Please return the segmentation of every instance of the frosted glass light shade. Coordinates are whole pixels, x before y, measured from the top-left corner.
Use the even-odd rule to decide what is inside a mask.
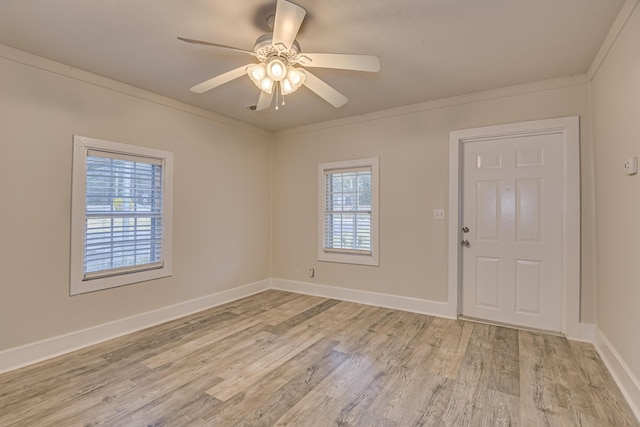
[[[263,63],[247,66],[247,73],[253,82],[259,89],[268,94],[272,94],[274,88],[279,81],[281,94],[288,95],[296,91],[305,81],[305,75],[303,70],[285,65],[283,61],[278,58],[275,58],[266,64]]]
[[[250,78],[257,87],[261,90],[269,94],[271,94],[273,90],[274,82],[267,74],[266,66],[262,63],[258,64],[247,66],[247,73]]]
[[[287,73],[285,77],[281,82],[281,89],[283,95],[288,95],[294,92],[303,84],[305,79],[305,75],[303,71],[295,68],[290,65],[287,69]]]
[[[285,63],[277,57],[273,57],[275,58],[270,59],[266,66],[266,72],[269,77],[275,81],[280,81],[285,78],[287,71]]]

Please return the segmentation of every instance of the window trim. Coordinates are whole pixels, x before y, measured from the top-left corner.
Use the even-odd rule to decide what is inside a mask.
[[[71,237],[70,260],[70,295],[74,295],[167,277],[172,275],[172,199],[173,153],[161,150],[76,135],[73,135],[72,189],[71,200]],[[85,279],[84,268],[84,247],[86,216],[86,179],[87,157],[89,151],[100,151],[160,160],[162,165],[163,197],[162,217],[163,221],[162,238],[162,266],[154,269],[146,269],[111,275],[105,274],[95,278]]]
[[[317,257],[318,261],[374,266],[379,266],[379,157],[320,163],[318,167],[318,202],[317,225]],[[324,247],[325,225],[324,221],[326,196],[325,172],[329,170],[359,169],[371,167],[371,253],[362,253],[350,250],[330,249]]]

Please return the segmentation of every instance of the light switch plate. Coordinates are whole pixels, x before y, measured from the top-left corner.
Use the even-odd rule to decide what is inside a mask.
[[[437,208],[433,210],[433,219],[436,220],[444,220],[445,218],[445,209],[441,208]]]
[[[638,173],[638,162],[637,157],[634,156],[627,159],[624,164],[624,173],[627,175],[634,175]]]

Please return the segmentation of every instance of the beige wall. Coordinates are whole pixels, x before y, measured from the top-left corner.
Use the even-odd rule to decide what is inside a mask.
[[[582,239],[582,321],[595,321],[592,195],[592,151],[586,78],[570,78],[400,108],[357,118],[280,132],[272,136],[263,131],[202,112],[195,114],[138,96],[135,90],[104,89],[101,78],[77,79],[51,72],[18,60],[0,59],[0,112],[2,119],[0,169],[2,207],[0,258],[2,262],[2,283],[0,287],[0,350],[75,331],[272,277],[437,301],[447,300],[447,221],[432,221],[432,209],[448,207],[448,142],[450,130],[497,124],[574,115],[581,116],[583,232]],[[165,149],[175,153],[174,206],[174,277],[90,294],[68,297],[71,163],[71,136],[75,134]],[[380,156],[381,190],[380,268],[316,262],[316,174],[318,162]],[[308,278],[309,267],[316,268],[316,278]]]
[[[355,120],[330,123],[275,133],[273,155],[273,224],[272,277],[443,302],[447,301],[447,221],[432,220],[433,209],[448,207],[448,174],[449,134],[451,130],[514,122],[576,115],[581,116],[582,151],[583,221],[586,225],[583,239],[582,320],[591,323],[594,319],[593,242],[590,209],[592,189],[591,146],[587,84],[585,79],[579,84],[563,86],[559,84],[494,92],[483,96],[469,96],[448,102],[455,105],[438,107],[446,102],[433,103],[366,116]],[[317,164],[323,162],[370,157],[380,157],[380,267],[317,262],[316,255]],[[312,279],[307,276],[310,267],[315,268],[316,276]]]
[[[42,65],[53,70],[61,67],[36,58],[36,67],[0,57],[0,180],[0,217],[0,350],[78,330],[268,278],[270,274],[270,160],[271,138],[268,133],[223,119],[214,120],[37,68]],[[174,152],[175,168],[174,182],[173,277],[73,297],[69,297],[69,259],[72,134],[81,135],[168,150]],[[106,79],[85,75],[89,79],[103,84]]]
[[[626,362],[637,378],[640,378],[640,342],[638,331],[640,323],[640,245],[640,175],[628,176],[623,174],[622,165],[628,157],[640,155],[640,6],[635,9],[592,81],[596,179],[597,223],[597,308],[598,326]]]

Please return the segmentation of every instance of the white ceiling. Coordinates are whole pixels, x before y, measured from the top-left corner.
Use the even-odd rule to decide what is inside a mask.
[[[314,73],[350,99],[345,106],[335,109],[304,87],[286,99],[286,106],[277,112],[257,113],[244,108],[257,102],[258,90],[248,78],[242,77],[202,95],[189,92],[190,87],[216,75],[254,61],[250,55],[179,42],[177,36],[199,39],[251,50],[257,37],[269,31],[265,19],[275,11],[275,0],[0,0],[0,43],[188,103],[269,130],[277,130],[468,93],[586,72],[625,0],[296,0],[308,12],[297,39],[303,52],[359,53],[376,54],[381,58],[382,70],[376,74],[314,68]]]

